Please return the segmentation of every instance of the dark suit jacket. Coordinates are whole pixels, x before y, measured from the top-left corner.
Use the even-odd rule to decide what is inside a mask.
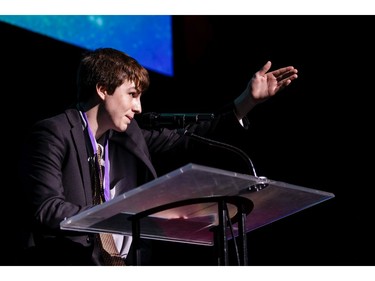
[[[22,178],[28,205],[27,213],[32,231],[32,238],[28,242],[32,258],[26,255],[28,259],[27,264],[87,265],[100,263],[93,241],[93,235],[89,233],[64,231],[60,229],[61,221],[91,207],[92,203],[92,185],[88,160],[91,152],[86,148],[87,137],[83,129],[82,121],[78,109],[72,108],[60,114],[51,118],[40,121],[33,127],[31,135],[27,142],[26,156],[22,163]],[[109,144],[111,175],[111,189],[118,181],[126,181],[121,190],[116,190],[116,195],[147,182],[158,176],[151,161],[151,155],[165,152],[179,146],[184,147],[188,145],[188,139],[178,130],[161,129],[157,130],[142,130],[134,119],[124,133],[111,132]],[[188,130],[200,135],[207,135],[220,129],[227,130],[240,127],[234,115],[232,107],[229,106],[218,114],[216,120],[189,126]]]

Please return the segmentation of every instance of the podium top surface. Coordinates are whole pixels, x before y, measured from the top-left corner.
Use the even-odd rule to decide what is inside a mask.
[[[61,229],[88,232],[105,232],[126,235],[132,235],[132,224],[129,218],[133,215],[168,203],[197,198],[227,196],[240,196],[250,199],[254,206],[252,211],[246,216],[245,231],[248,232],[325,201],[334,197],[332,193],[253,176],[190,163],[143,185],[122,194],[102,204],[80,213],[61,222]],[[141,231],[141,237],[145,238],[203,245],[213,245],[214,241],[211,228],[218,225],[218,207],[216,202],[193,204],[166,210],[149,216],[140,221]],[[232,205],[228,203],[228,213],[232,218],[235,214],[237,209]],[[234,229],[236,234],[236,223]]]

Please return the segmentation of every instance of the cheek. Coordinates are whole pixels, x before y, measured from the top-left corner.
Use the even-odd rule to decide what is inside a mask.
[[[130,95],[126,94],[127,95],[121,96],[121,97],[118,101],[119,105],[122,109],[127,110],[130,108],[131,108],[131,104],[132,98]]]
[[[128,110],[131,106],[131,101],[130,103],[129,95],[125,95],[121,96],[120,95],[113,98],[111,98],[108,102],[108,106],[111,110],[112,111],[118,111],[120,114],[120,111],[124,111]]]

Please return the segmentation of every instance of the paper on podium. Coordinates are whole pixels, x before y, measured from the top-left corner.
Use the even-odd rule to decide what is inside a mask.
[[[334,194],[327,192],[262,178],[190,163],[165,175],[116,197],[111,200],[80,213],[61,222],[61,229],[86,232],[105,232],[126,235],[132,235],[132,224],[129,218],[133,215],[162,205],[189,199],[219,196],[241,196],[250,199],[254,206],[252,211],[246,217],[245,229],[246,233],[327,200],[333,198]],[[216,203],[199,203],[171,209],[154,214],[140,220],[142,238],[152,239],[202,245],[214,245],[214,239],[211,228],[218,225],[218,208]],[[228,203],[229,216],[233,217],[236,213],[236,207]],[[237,224],[233,225],[236,236],[237,230]]]

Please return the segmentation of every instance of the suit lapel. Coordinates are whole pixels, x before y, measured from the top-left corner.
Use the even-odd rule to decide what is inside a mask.
[[[66,114],[71,126],[71,132],[73,140],[77,154],[80,169],[80,173],[82,176],[82,183],[83,183],[86,202],[88,205],[92,204],[92,191],[91,184],[90,169],[88,161],[88,155],[86,147],[85,134],[84,136],[81,117],[79,113],[76,109],[70,109],[66,110]]]
[[[124,137],[124,145],[128,151],[132,153],[137,157],[142,160],[142,161],[147,167],[155,178],[157,177],[156,171],[155,170],[151,162],[150,157],[148,154],[148,150],[143,138],[136,138],[134,134],[130,134],[126,132],[126,133],[128,137]]]
[[[155,179],[158,176],[151,162],[148,148],[144,138],[142,132],[136,123],[137,122],[132,122],[124,133],[119,133],[113,132],[113,136],[110,136],[110,140],[115,142],[120,145],[126,148],[129,152],[133,154],[144,163]]]

